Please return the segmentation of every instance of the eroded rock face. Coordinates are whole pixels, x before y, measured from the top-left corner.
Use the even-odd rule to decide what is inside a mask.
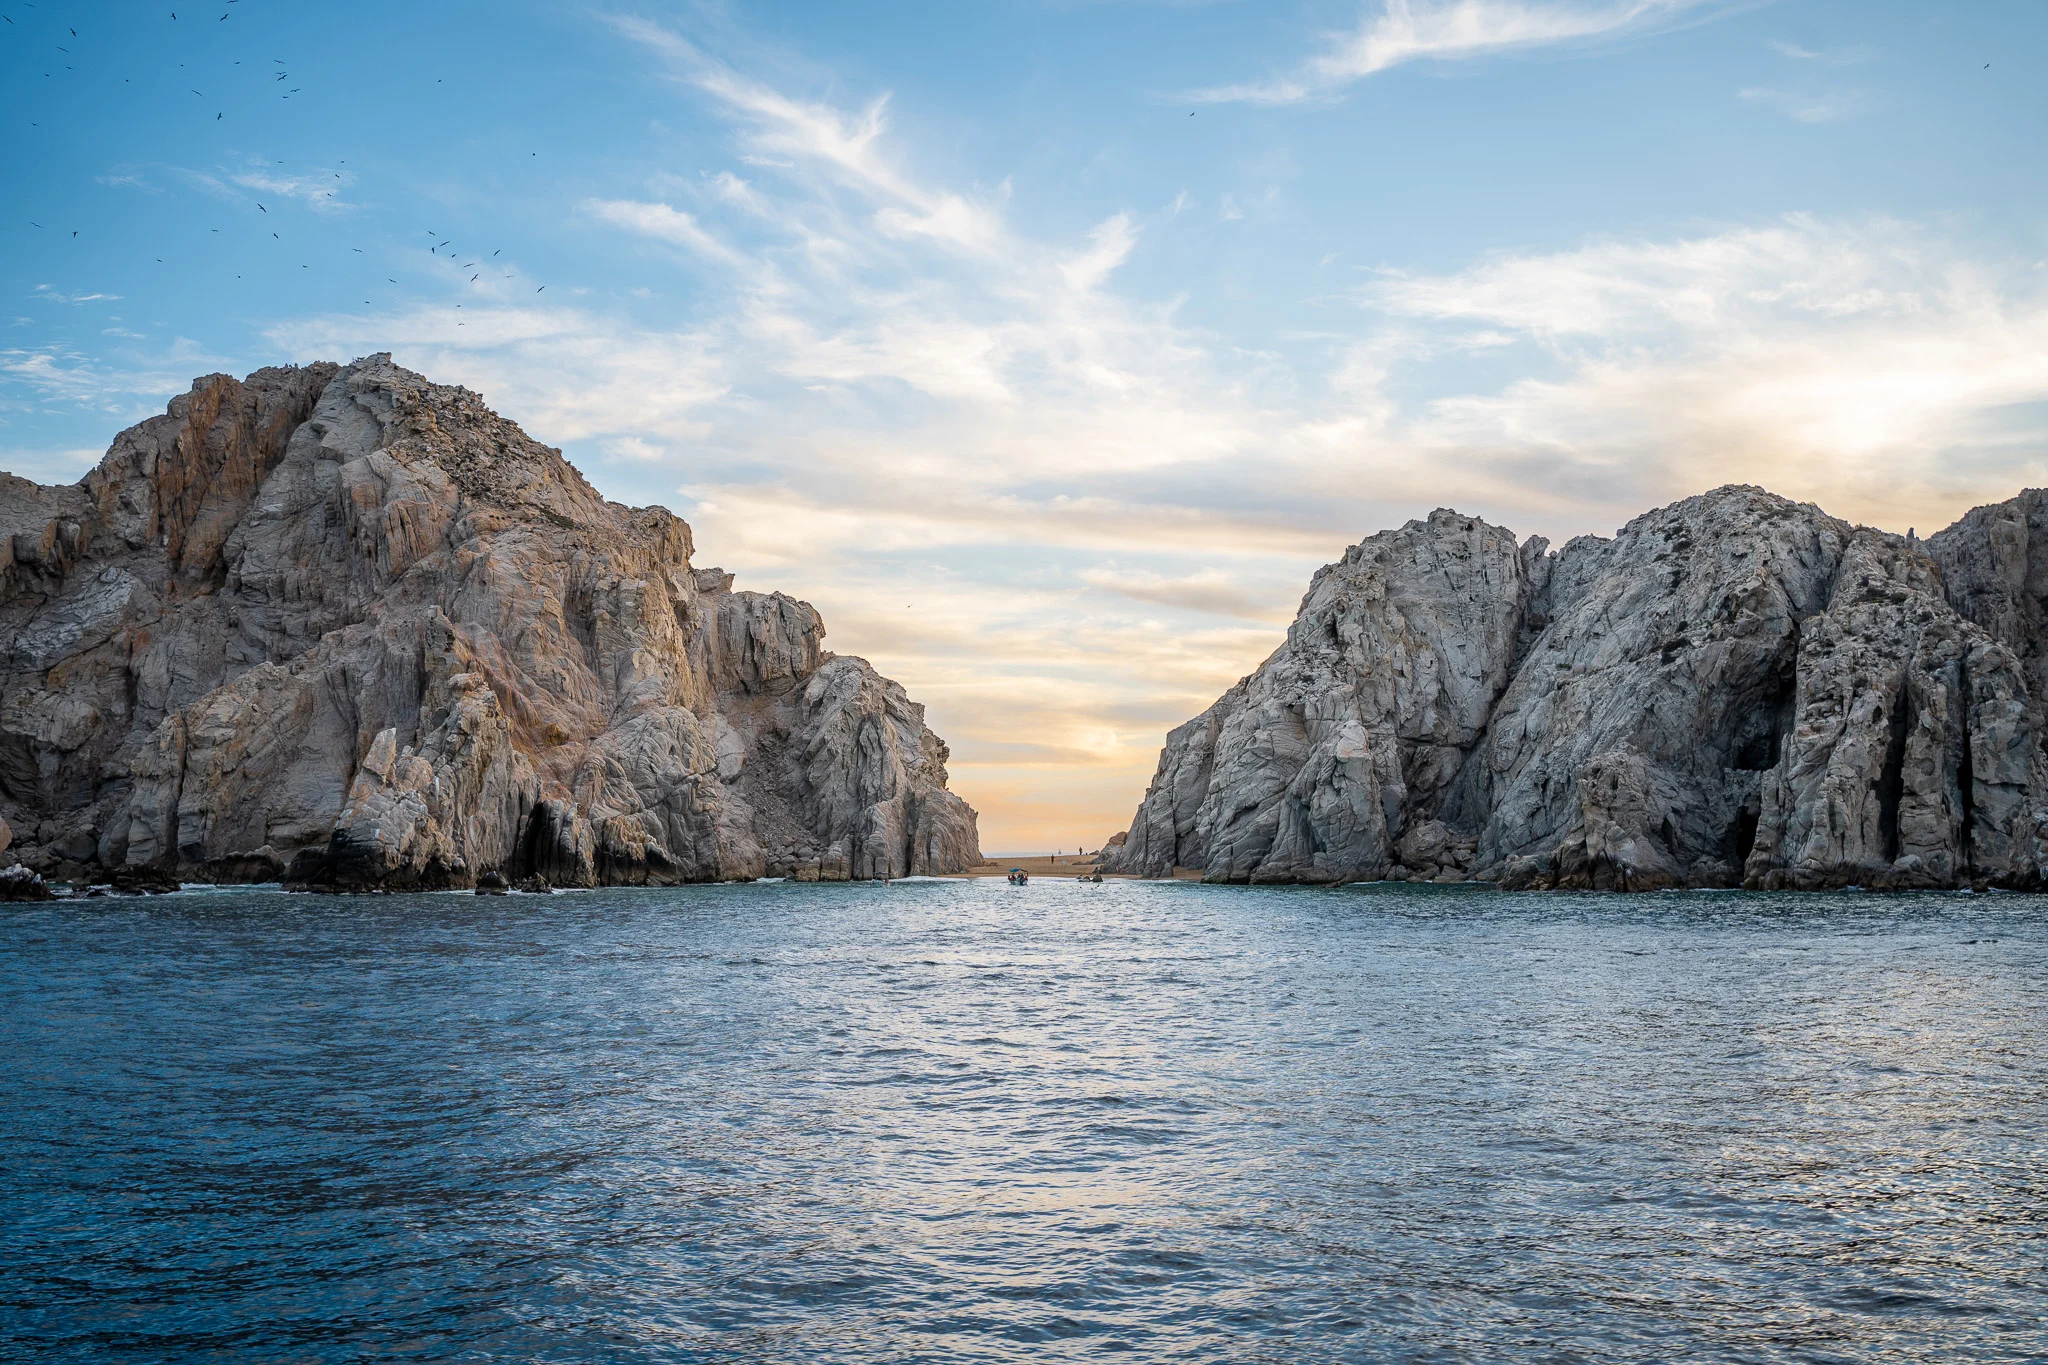
[[[1319,573],[1284,646],[1201,716],[1174,731],[1114,869],[1149,875],[1192,866],[1213,880],[1315,882],[1380,878],[1489,879],[1512,886],[1601,888],[2041,885],[2048,862],[2048,773],[2041,701],[2048,678],[2048,498],[2037,492],[1973,513],[1926,544],[1848,524],[1754,488],[1726,487],[1641,516],[1611,540],[1581,537],[1556,552],[1448,511],[1371,538]]]
[[[75,487],[46,488],[0,474],[0,778],[0,805],[25,863],[76,878],[147,866],[195,878],[276,879],[340,888],[470,886],[483,871],[571,886],[764,876],[875,877],[966,869],[980,859],[973,810],[946,789],[946,750],[898,685],[822,648],[823,626],[808,603],[733,589],[729,574],[692,568],[690,528],[664,510],[606,503],[571,466],[463,390],[437,386],[378,357],[202,380],[162,416],[121,434],[101,466]]]

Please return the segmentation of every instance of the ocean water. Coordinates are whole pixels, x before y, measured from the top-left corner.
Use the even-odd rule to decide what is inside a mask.
[[[1465,888],[1266,889],[1040,882],[760,885],[503,897],[310,898],[252,890],[0,909],[0,1356],[41,1361],[1228,1361],[2015,1361],[2048,1359],[2048,900],[1994,896],[1515,896]]]

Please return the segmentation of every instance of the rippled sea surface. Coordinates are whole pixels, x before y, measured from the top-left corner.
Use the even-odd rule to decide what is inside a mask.
[[[1514,896],[1461,888],[1261,889],[1047,882],[760,885],[503,897],[311,898],[252,890],[0,910],[0,1355],[51,1361],[1025,1361],[1126,1357],[1142,1361],[2016,1361],[2048,1358],[2048,901],[2011,896]]]

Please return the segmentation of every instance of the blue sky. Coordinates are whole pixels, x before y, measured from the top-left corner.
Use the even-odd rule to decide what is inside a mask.
[[[1446,504],[1554,538],[1609,530],[1643,508],[1726,481],[1756,481],[1864,522],[1925,530],[2047,476],[2048,278],[2040,139],[2048,121],[2048,6],[1639,0],[763,5],[494,3],[328,7],[222,0],[200,7],[0,0],[0,467],[48,481],[77,478],[111,438],[206,372],[382,350],[439,380],[469,384],[625,502],[665,502],[694,523],[701,560],[818,603],[837,649],[864,654],[926,701],[993,850],[1096,843],[1134,806],[1162,737],[1277,644],[1310,572],[1364,534]]]

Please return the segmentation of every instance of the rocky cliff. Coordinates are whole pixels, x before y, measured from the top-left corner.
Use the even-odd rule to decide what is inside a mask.
[[[99,466],[75,486],[46,487],[0,474],[0,809],[23,864],[56,877],[103,879],[122,869],[210,879],[275,879],[335,888],[466,886],[486,871],[576,885],[787,876],[841,880],[960,870],[979,860],[975,813],[946,787],[946,749],[902,690],[859,659],[826,653],[818,614],[787,596],[734,591],[729,574],[692,567],[690,528],[662,508],[631,509],[602,500],[574,468],[462,389],[434,385],[380,357],[201,379],[163,415],[122,433]]]
[[[1201,715],[1174,730],[1112,870],[1155,876],[1185,865],[1216,881],[1495,880],[1512,887],[2039,887],[2048,873],[2048,492],[1977,510],[1925,543],[1853,525],[1752,487],[1725,487],[1639,517],[1611,539],[1579,537],[1558,550],[1447,510],[1369,538],[1317,573],[1282,647]]]

